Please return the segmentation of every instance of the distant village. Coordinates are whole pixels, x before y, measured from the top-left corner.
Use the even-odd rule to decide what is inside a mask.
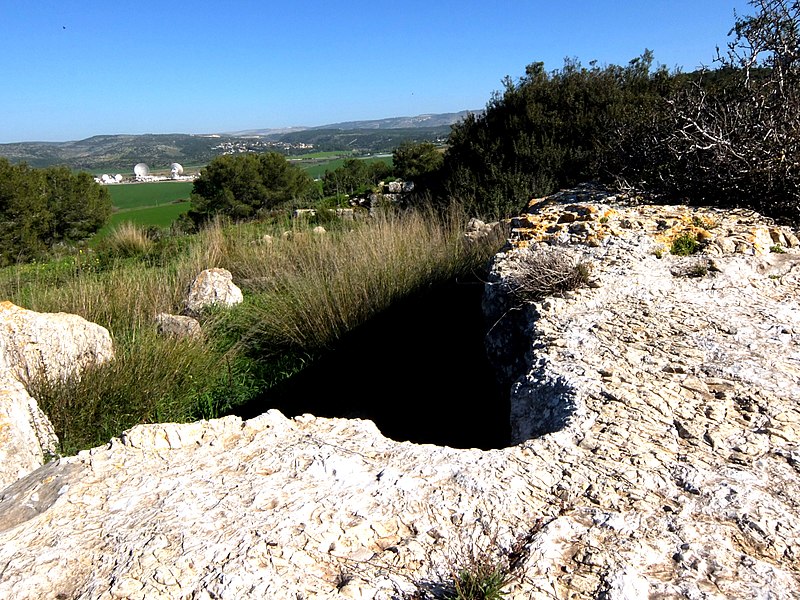
[[[272,141],[260,139],[257,135],[251,138],[241,138],[231,141],[227,140],[216,145],[211,149],[217,151],[222,155],[252,152],[257,152],[267,150],[275,150],[290,153],[295,153],[299,150],[314,150],[314,144],[298,142],[294,142]]]

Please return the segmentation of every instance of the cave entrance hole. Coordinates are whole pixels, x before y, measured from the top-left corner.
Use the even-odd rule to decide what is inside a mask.
[[[251,418],[273,407],[290,417],[308,413],[321,417],[363,418],[372,420],[386,437],[396,440],[463,448],[495,449],[509,446],[509,392],[500,388],[487,357],[484,342],[486,327],[481,307],[483,283],[474,279],[441,284],[400,302],[348,335],[331,351],[291,378],[269,389],[247,404],[232,411],[242,418]]]

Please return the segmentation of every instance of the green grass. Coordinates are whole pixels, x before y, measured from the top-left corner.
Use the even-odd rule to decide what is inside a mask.
[[[127,210],[113,213],[109,221],[96,235],[94,241],[101,239],[107,236],[109,232],[122,223],[127,222],[131,222],[143,226],[155,226],[164,228],[168,228],[181,214],[185,213],[189,210],[191,203],[187,201],[178,203]]]
[[[302,168],[313,178],[318,178],[323,176],[326,170],[332,171],[342,166],[346,159],[342,158],[315,164],[305,165],[301,163],[298,165]],[[368,163],[377,162],[383,162],[391,166],[392,164],[392,156],[387,157],[373,157],[361,159]]]
[[[289,216],[269,222],[228,226],[217,222],[193,237],[165,235],[145,242],[140,249],[124,244],[107,243],[49,263],[21,265],[0,269],[0,296],[30,310],[78,314],[109,329],[114,340],[117,359],[67,383],[34,382],[32,390],[53,422],[65,454],[97,445],[134,424],[168,420],[178,422],[215,417],[292,375],[336,343],[343,335],[409,295],[463,273],[480,270],[504,241],[496,238],[477,245],[466,243],[462,235],[466,219],[457,211],[442,216],[426,212],[399,214],[390,213],[360,222],[331,221],[324,236],[311,233],[308,225],[291,221]],[[157,336],[154,315],[160,312],[179,313],[185,287],[201,270],[211,267],[227,267],[245,293],[245,303],[231,309],[210,311],[202,317],[205,339],[192,342]],[[114,231],[111,235],[131,236],[130,229]],[[265,234],[273,236],[272,242],[263,241]],[[287,228],[294,234],[283,238]]]
[[[111,185],[107,186],[112,200],[112,205],[116,208],[122,210],[126,209],[159,206],[179,200],[188,200],[194,183],[185,181],[166,181],[164,182],[148,182],[144,183]]]
[[[146,227],[168,228],[180,215],[187,212],[190,207],[189,199],[193,186],[193,182],[179,181],[180,182],[166,181],[131,184],[108,185],[114,209],[108,223],[95,234],[90,242],[90,246],[95,246],[121,224],[127,222]]]
[[[688,233],[684,233],[674,239],[671,245],[670,250],[671,254],[679,256],[687,256],[700,252],[701,246],[694,234]]]

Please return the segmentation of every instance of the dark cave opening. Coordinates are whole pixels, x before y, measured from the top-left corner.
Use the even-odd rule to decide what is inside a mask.
[[[508,390],[502,390],[487,359],[484,341],[486,327],[481,308],[483,283],[476,278],[440,284],[397,304],[347,336],[336,348],[293,377],[270,389],[233,412],[243,418],[251,418],[273,407],[290,417],[308,413],[321,417],[365,418],[373,421],[384,435],[395,440],[463,448],[489,449],[507,447],[510,438]]]

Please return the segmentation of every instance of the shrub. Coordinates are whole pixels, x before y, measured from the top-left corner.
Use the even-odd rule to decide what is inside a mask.
[[[674,196],[687,198],[694,204],[749,207],[774,217],[800,222],[800,48],[800,3],[796,0],[749,0],[756,14],[737,17],[731,32],[733,36],[725,52],[718,52],[715,70],[706,69],[681,77],[682,84],[668,98],[658,127],[653,127],[643,136],[655,159],[641,165],[639,176],[652,188],[663,190]]]
[[[603,177],[620,163],[619,150],[611,140],[628,131],[627,138],[635,141],[657,110],[670,84],[670,77],[664,68],[651,71],[653,55],[647,51],[624,67],[613,65],[601,67],[593,63],[587,68],[575,59],[566,60],[562,69],[547,72],[542,62],[531,63],[518,81],[506,78],[504,91],[495,94],[481,115],[471,114],[452,128],[442,170],[444,193],[465,203],[472,215],[493,218],[515,215],[532,196],[542,196],[564,187]]]
[[[591,268],[589,263],[576,261],[567,254],[556,249],[536,249],[523,254],[514,273],[507,281],[511,293],[524,302],[538,300],[550,296],[562,295],[567,291],[586,286],[589,282]]]
[[[154,244],[145,228],[129,221],[121,223],[112,230],[102,241],[100,249],[117,258],[125,258],[147,254],[153,248]]]
[[[218,215],[224,215],[236,220],[253,219],[261,213],[300,198],[304,198],[312,194],[314,187],[312,180],[303,170],[287,161],[283,155],[273,152],[218,156],[209,163],[194,182],[192,194],[192,208],[187,215],[197,227],[212,220]]]
[[[110,215],[111,202],[108,190],[96,183],[88,173],[73,173],[65,167],[50,167],[46,169],[34,169],[23,163],[12,165],[5,158],[0,158],[0,266],[17,262],[23,262],[42,257],[57,244],[69,244],[85,239],[102,227]]]
[[[679,256],[688,256],[697,253],[700,249],[700,245],[695,235],[688,233],[684,233],[675,238],[672,243],[670,249],[671,254]]]
[[[447,600],[501,600],[506,597],[502,590],[510,583],[511,579],[507,566],[485,557],[477,557],[473,563],[459,568],[458,572],[454,574],[451,584],[452,590],[448,592],[446,596]]]

